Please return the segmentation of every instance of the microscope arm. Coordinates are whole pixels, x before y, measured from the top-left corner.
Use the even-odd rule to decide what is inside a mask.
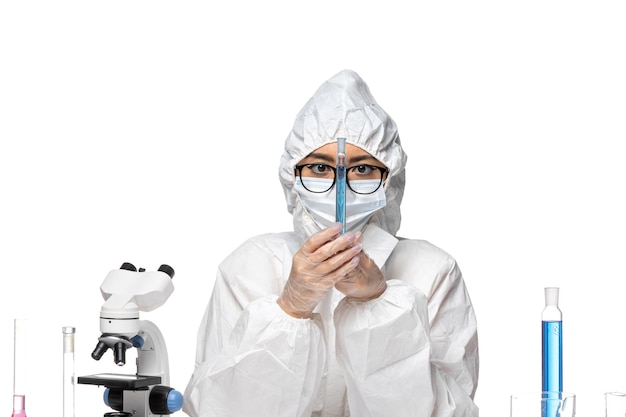
[[[137,347],[137,375],[146,375],[161,376],[161,385],[169,385],[169,364],[167,348],[162,334],[156,325],[150,321],[146,320],[139,320],[139,331],[136,338],[132,341],[136,343],[138,337],[144,340]]]

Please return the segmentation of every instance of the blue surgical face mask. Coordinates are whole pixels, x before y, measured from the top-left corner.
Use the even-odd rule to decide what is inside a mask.
[[[384,187],[380,186],[374,193],[368,194],[358,194],[348,188],[346,191],[346,231],[360,231],[373,214],[386,205],[386,201]],[[336,222],[336,214],[335,210],[336,204],[336,186],[324,193],[314,193],[309,191],[304,188],[299,178],[296,177],[294,188],[298,197],[301,201],[307,212],[321,229],[326,228]],[[363,180],[351,182],[351,186],[357,189],[369,182],[379,183],[379,180]],[[317,180],[320,181],[328,181],[329,187],[333,180]]]

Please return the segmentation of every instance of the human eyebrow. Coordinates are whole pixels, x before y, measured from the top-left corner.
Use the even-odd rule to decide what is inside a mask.
[[[313,152],[306,157],[302,160],[301,164],[309,164],[314,163],[313,160],[316,161],[320,161],[325,162],[329,164],[335,163],[335,159],[331,156],[325,154]]]
[[[374,165],[379,164],[383,165],[384,168],[386,166],[383,164],[375,158],[369,155],[359,155],[352,158],[350,158],[349,163],[351,166],[357,165],[360,163],[367,162]]]

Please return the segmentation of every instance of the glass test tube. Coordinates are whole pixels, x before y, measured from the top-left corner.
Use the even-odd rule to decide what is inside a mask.
[[[559,398],[563,390],[563,372],[562,349],[562,314],[558,306],[559,288],[553,287],[549,287],[545,289],[545,307],[542,313],[542,390],[545,394],[546,398],[555,399]],[[542,412],[542,417],[557,417],[558,410],[555,405],[554,401],[546,403],[546,407]]]
[[[545,300],[546,304],[542,314],[542,390],[559,392],[563,390],[562,341],[562,314],[558,306],[559,288],[553,287],[545,288]]]
[[[25,407],[25,395],[14,395],[13,400],[13,410],[12,417],[28,417],[26,416]]]
[[[341,233],[345,233],[346,229],[346,159],[345,148],[346,138],[338,138],[337,141],[338,147],[337,151],[336,172],[336,221],[343,224],[343,227]]]
[[[74,417],[75,413],[75,371],[74,344],[75,328],[67,326],[62,328],[63,338],[63,417]]]
[[[12,417],[26,417],[25,406],[27,378],[26,371],[28,365],[27,358],[28,343],[27,338],[28,333],[27,328],[27,319],[14,319],[14,341],[13,396],[13,410]]]

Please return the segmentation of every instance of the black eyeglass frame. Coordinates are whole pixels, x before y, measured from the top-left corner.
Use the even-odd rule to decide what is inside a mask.
[[[354,166],[346,168],[346,183],[350,189],[354,192],[358,194],[366,195],[371,194],[375,192],[380,188],[384,181],[385,177],[389,172],[389,168],[383,167],[367,164],[359,164]],[[332,189],[336,182],[336,175],[337,177],[336,167],[331,166],[326,164],[316,163],[311,163],[307,164],[303,164],[295,166],[294,174],[299,177],[303,186],[307,191],[315,193],[323,193],[327,192]],[[367,193],[359,192],[353,189],[350,185],[350,181],[347,180],[348,173],[349,171],[359,167],[363,167],[364,166],[377,170],[381,173],[379,185],[372,191]],[[331,185],[325,190],[321,191],[315,191],[308,189],[302,180],[302,168],[311,166],[322,166],[330,168],[333,172],[333,181]]]

